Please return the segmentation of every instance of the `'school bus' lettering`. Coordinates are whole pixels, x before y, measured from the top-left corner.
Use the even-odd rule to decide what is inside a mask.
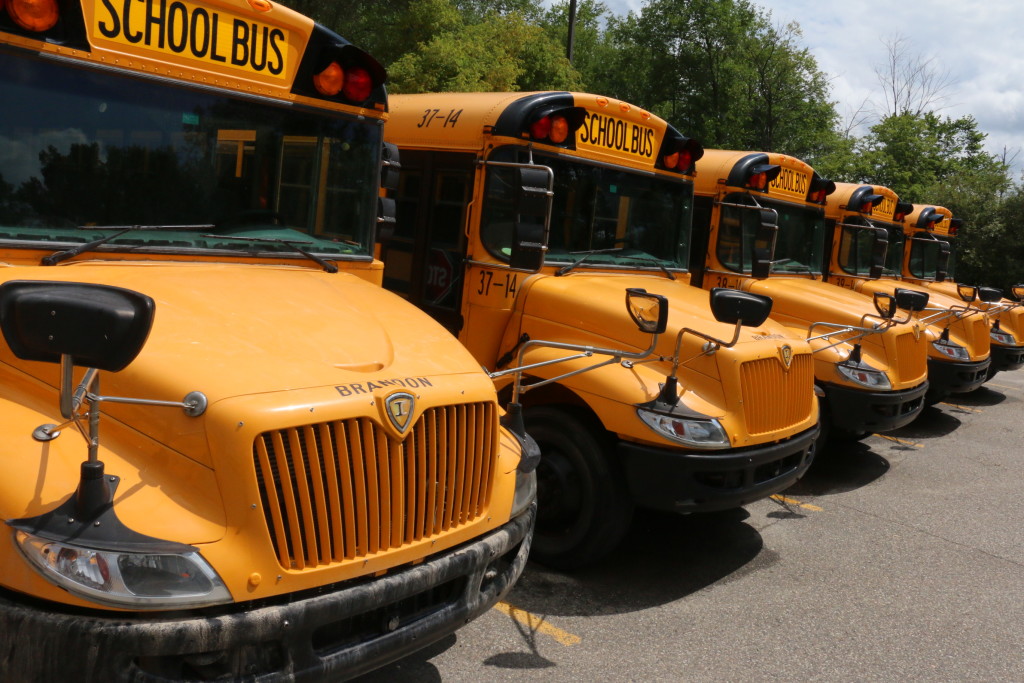
[[[207,64],[217,64],[251,73],[280,78],[287,76],[286,54],[289,35],[282,28],[268,25],[181,0],[101,0],[102,7],[97,7],[90,28],[92,34],[120,44],[142,47],[164,54]]]
[[[872,215],[887,219],[891,219],[894,215],[896,210],[896,199],[893,197],[884,196],[872,210]]]
[[[782,167],[779,174],[770,184],[770,191],[773,193],[787,194],[802,199],[806,198],[809,188],[809,175],[801,171],[792,168]]]
[[[647,160],[653,159],[655,154],[655,129],[636,123],[589,112],[577,134],[577,148],[597,150],[603,152],[611,151],[627,154]]]

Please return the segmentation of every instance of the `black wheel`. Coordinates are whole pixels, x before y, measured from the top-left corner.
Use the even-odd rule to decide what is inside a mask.
[[[540,446],[542,458],[537,469],[538,485],[538,514],[530,558],[559,569],[573,569],[592,562],[611,551],[618,543],[629,526],[633,507],[618,469],[609,457],[609,441],[598,423],[577,412],[546,406],[526,410],[525,421],[527,430]]]

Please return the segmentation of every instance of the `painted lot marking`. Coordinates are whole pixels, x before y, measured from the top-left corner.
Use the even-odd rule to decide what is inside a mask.
[[[942,405],[946,405],[958,410],[965,412],[976,413],[980,413],[983,411],[976,409],[972,408],[958,404],[946,402],[942,402],[941,401]]]
[[[915,448],[923,448],[924,444],[919,443],[882,434],[874,434],[874,436],[889,440],[902,445]]]
[[[812,504],[802,502],[798,500],[777,494],[771,496],[771,499],[785,504],[799,507],[805,509],[815,511],[823,511],[823,508]]]
[[[1013,387],[990,382],[986,382],[984,386],[990,386],[1000,388],[1002,389],[1015,390],[1017,389],[1017,387]]]
[[[503,612],[514,620],[530,629],[530,631],[543,634],[551,637],[564,646],[572,646],[581,643],[581,637],[569,633],[550,624],[544,618],[513,606],[505,602],[498,602],[493,609]]]

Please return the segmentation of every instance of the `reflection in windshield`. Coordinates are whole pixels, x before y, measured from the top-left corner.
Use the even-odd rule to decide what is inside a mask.
[[[596,166],[535,154],[535,163],[550,166],[554,173],[554,201],[546,263],[574,263],[586,256],[580,267],[613,265],[640,268],[686,269],[692,206],[692,184],[683,181],[630,172],[626,170]],[[482,223],[482,235],[488,249],[497,256],[508,257],[513,239],[513,195],[514,169],[490,165]]]
[[[872,253],[876,235],[875,230],[869,227],[866,219],[861,216],[847,216],[841,230],[839,253],[839,265],[845,272],[856,275],[869,275],[872,262]]]
[[[884,270],[884,274],[889,275],[901,276],[903,272],[903,260],[905,240],[905,235],[901,226],[888,226],[888,246]]]
[[[0,117],[0,240],[16,242],[17,246],[51,247],[92,241],[105,233],[79,230],[77,226],[182,225],[213,224],[218,232],[305,242],[310,250],[331,255],[368,255],[376,210],[376,184],[381,132],[378,125],[336,115],[328,116],[105,73],[76,69],[0,54],[0,89],[5,95]],[[273,244],[233,241],[194,231],[134,231],[115,238],[103,247],[172,250],[215,249],[238,251],[278,251]]]
[[[927,237],[915,236],[911,241],[909,264],[909,270],[914,277],[925,279],[935,279],[942,259],[941,255],[946,243],[931,236]]]
[[[825,228],[823,210],[773,201],[762,201],[760,206],[776,211],[778,215],[778,230],[775,237],[775,247],[771,272],[776,273],[792,272],[807,273],[821,273]],[[761,223],[761,214],[749,195],[744,193],[730,196],[721,207],[718,237],[716,248],[719,259],[724,266],[737,272],[750,273],[757,234]]]

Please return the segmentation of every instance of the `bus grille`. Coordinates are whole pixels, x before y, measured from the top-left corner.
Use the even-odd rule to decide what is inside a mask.
[[[744,363],[741,368],[743,406],[748,432],[753,435],[763,434],[791,427],[806,419],[811,412],[814,399],[813,384],[813,362],[811,353],[794,354],[790,370],[786,371],[780,361],[774,358],[760,359]]]
[[[904,381],[923,376],[927,373],[927,350],[925,346],[926,342],[919,342],[912,330],[901,334],[896,337],[897,366],[899,373],[899,378]]]
[[[266,523],[281,565],[290,569],[304,569],[370,555],[446,532],[483,515],[489,502],[491,474],[497,446],[497,421],[494,403],[477,403],[428,409],[399,442],[368,417],[316,424],[262,433],[254,442],[253,457]]]

